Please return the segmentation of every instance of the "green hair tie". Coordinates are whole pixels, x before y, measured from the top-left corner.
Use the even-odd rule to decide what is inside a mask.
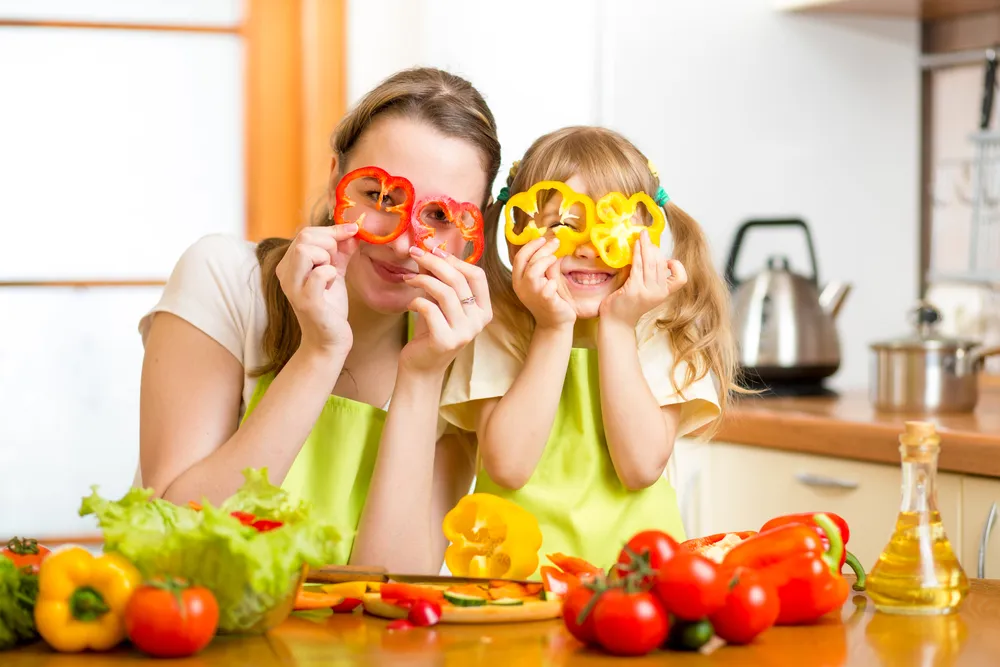
[[[661,207],[665,207],[670,199],[668,195],[661,185],[658,189],[654,199],[657,204]]]
[[[497,197],[497,201],[501,203],[505,203],[510,197],[510,192],[508,187],[504,186],[500,191]]]

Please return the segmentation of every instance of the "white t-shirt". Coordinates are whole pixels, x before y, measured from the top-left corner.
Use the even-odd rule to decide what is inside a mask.
[[[240,362],[244,369],[243,391],[239,408],[239,420],[243,417],[255,390],[258,378],[249,374],[267,362],[262,350],[261,341],[267,322],[266,306],[264,301],[260,267],[256,254],[256,244],[236,236],[213,234],[201,238],[184,252],[172,271],[159,300],[140,320],[138,328],[144,345],[155,313],[168,312],[187,321],[224,347]],[[439,439],[448,428],[448,424],[439,416],[437,430]],[[141,479],[137,471],[134,484],[141,487]],[[382,409],[388,409],[391,397]]]

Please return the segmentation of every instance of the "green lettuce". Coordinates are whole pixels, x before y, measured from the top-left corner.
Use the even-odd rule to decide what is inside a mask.
[[[38,594],[38,576],[19,569],[10,560],[0,555],[0,650],[8,649],[20,643],[32,640],[37,637],[33,616],[34,607]]]
[[[304,564],[320,566],[330,561],[344,532],[312,518],[309,503],[292,503],[286,491],[269,483],[265,469],[244,471],[245,484],[218,509],[205,501],[200,511],[152,498],[152,489],[132,489],[116,502],[103,499],[92,486],[92,494],[82,500],[80,516],[95,514],[104,535],[105,551],[122,553],[147,577],[162,575],[181,577],[210,589],[220,605],[219,631],[231,633],[266,630],[272,616],[283,616],[292,601]],[[285,524],[274,530],[259,532],[230,515],[234,511],[250,512],[259,518],[281,521]]]

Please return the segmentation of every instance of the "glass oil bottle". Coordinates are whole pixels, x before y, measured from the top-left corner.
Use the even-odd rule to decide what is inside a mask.
[[[905,431],[899,436],[902,465],[902,503],[891,538],[868,576],[867,591],[877,610],[888,613],[918,615],[947,614],[956,611],[968,592],[968,580],[947,537],[937,505],[936,480],[940,439],[932,423],[911,421],[905,423]]]

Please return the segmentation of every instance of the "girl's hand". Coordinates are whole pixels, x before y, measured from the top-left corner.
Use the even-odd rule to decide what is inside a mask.
[[[624,285],[604,299],[598,312],[602,319],[613,320],[634,328],[642,316],[665,301],[668,295],[674,293],[687,283],[686,271],[680,261],[664,259],[650,240],[647,232],[643,230],[633,249],[633,259],[630,274]]]
[[[430,273],[416,274],[405,279],[408,285],[422,289],[426,295],[414,299],[409,305],[409,310],[419,314],[412,339],[402,348],[399,363],[401,368],[419,372],[443,373],[461,350],[479,334],[492,319],[492,310],[485,273],[479,267],[460,260],[437,248],[432,255],[415,246],[409,252],[420,267]]]
[[[547,239],[543,237],[533,240],[522,247],[516,254],[512,263],[512,276],[513,288],[517,296],[534,317],[539,328],[556,328],[574,323],[577,316],[572,305],[557,292],[560,286],[560,259],[553,255],[559,245],[559,239]]]
[[[348,303],[344,277],[351,256],[358,246],[358,241],[353,238],[359,229],[355,223],[304,228],[292,241],[276,268],[276,275],[298,321],[301,331],[300,348],[327,354],[331,352],[346,356],[353,344],[353,335],[347,320]]]

